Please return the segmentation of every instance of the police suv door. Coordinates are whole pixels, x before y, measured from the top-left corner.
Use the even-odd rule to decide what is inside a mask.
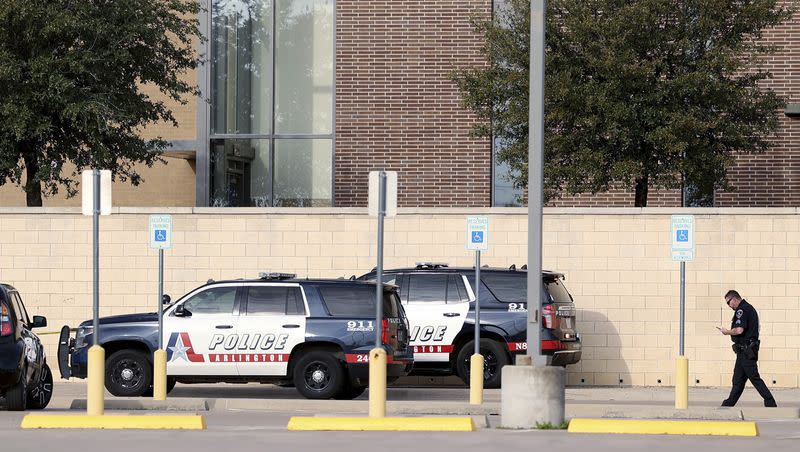
[[[447,362],[453,349],[453,341],[462,328],[469,310],[471,296],[467,290],[462,275],[455,273],[414,273],[405,275],[398,275],[397,283],[401,286],[401,297],[410,325],[410,343],[414,350],[414,360],[421,362]]]
[[[236,363],[230,356],[237,343],[238,301],[238,292],[243,287],[243,283],[227,283],[207,287],[203,287],[188,295],[164,313],[164,346],[167,353],[167,375],[203,375],[224,376],[237,375]]]
[[[301,286],[297,283],[256,283],[246,287],[246,300],[239,322],[239,331],[240,341],[236,351],[238,355],[237,360],[239,375],[246,376],[283,376],[287,374],[289,358],[293,347],[305,341],[306,325],[306,300]]]

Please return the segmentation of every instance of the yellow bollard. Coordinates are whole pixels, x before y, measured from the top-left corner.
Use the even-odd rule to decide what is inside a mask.
[[[100,345],[93,345],[88,352],[88,364],[87,405],[87,415],[92,416],[102,416],[104,413],[104,401],[105,351]]]
[[[484,357],[480,354],[472,354],[470,361],[471,366],[470,373],[470,405],[480,405],[483,403],[484,363]]]
[[[167,363],[167,355],[165,350],[159,349],[154,352],[154,366],[153,389],[153,400],[162,401],[166,400],[167,394],[167,369],[166,371]]]
[[[369,417],[374,418],[383,418],[386,414],[386,397],[387,375],[387,358],[386,351],[382,348],[375,348],[370,351],[369,358]]]
[[[675,395],[675,409],[688,409],[688,358],[683,356],[679,356],[676,361]]]

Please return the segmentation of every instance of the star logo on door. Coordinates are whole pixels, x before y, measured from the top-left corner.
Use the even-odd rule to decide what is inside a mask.
[[[171,333],[167,348],[167,361],[172,362],[181,359],[188,362],[203,362],[205,361],[203,356],[194,352],[188,333],[183,332],[179,333]]]

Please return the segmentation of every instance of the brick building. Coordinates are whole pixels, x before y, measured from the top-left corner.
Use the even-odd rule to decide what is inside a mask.
[[[213,0],[209,12],[201,17],[201,27],[210,39],[199,51],[211,56],[210,62],[186,77],[196,79],[206,99],[174,106],[181,127],[153,126],[146,133],[172,140],[172,149],[165,155],[167,164],[141,170],[146,183],[135,188],[127,184],[116,184],[114,204],[130,206],[364,206],[367,199],[367,172],[381,168],[400,171],[399,198],[400,206],[515,206],[519,194],[504,180],[505,169],[494,162],[490,140],[470,137],[475,116],[461,107],[459,92],[448,76],[454,69],[483,63],[478,50],[482,41],[469,24],[471,16],[489,16],[496,0],[314,0]],[[742,156],[731,173],[736,192],[715,194],[715,206],[800,206],[800,190],[794,188],[800,180],[800,121],[789,116],[800,102],[800,79],[795,74],[800,57],[800,13],[790,21],[765,35],[767,40],[784,48],[767,62],[774,75],[771,86],[790,100],[788,110],[778,112],[782,125],[769,152],[760,156]],[[633,193],[611,192],[560,199],[552,204],[560,206],[633,206]],[[25,196],[17,186],[0,187],[0,205],[24,205]],[[680,192],[650,192],[649,206],[679,206]],[[80,201],[59,196],[45,200],[45,205],[75,205]]]

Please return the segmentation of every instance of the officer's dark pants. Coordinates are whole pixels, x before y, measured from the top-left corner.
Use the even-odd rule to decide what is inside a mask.
[[[744,390],[746,382],[749,379],[751,383],[759,393],[764,400],[765,407],[775,407],[777,406],[774,398],[759,374],[757,366],[757,354],[754,359],[747,359],[741,351],[737,356],[732,379],[732,388],[729,397],[723,401],[722,406],[735,406],[737,402]]]

